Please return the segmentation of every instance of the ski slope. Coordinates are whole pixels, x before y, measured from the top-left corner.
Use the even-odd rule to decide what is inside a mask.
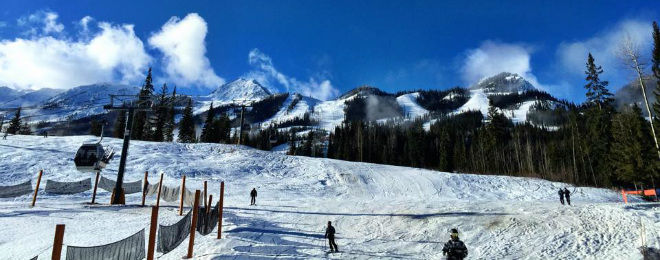
[[[429,113],[429,111],[420,106],[416,101],[419,96],[419,92],[414,92],[416,93],[405,94],[398,97],[396,99],[399,105],[402,109],[405,116],[409,118],[413,118],[421,117]]]
[[[195,259],[443,259],[441,249],[449,238],[448,229],[457,228],[470,251],[470,259],[643,259],[638,250],[640,221],[644,223],[650,238],[658,237],[660,215],[656,204],[635,203],[626,205],[621,203],[618,193],[607,189],[573,188],[573,206],[562,206],[557,201],[557,190],[565,184],[529,178],[447,173],[412,168],[283,155],[234,145],[161,143],[133,141],[128,156],[126,181],[141,180],[145,171],[149,171],[150,181],[155,184],[160,172],[164,173],[164,185],[178,186],[182,175],[187,175],[187,188],[201,189],[203,180],[209,180],[209,191],[217,202],[220,181],[226,181],[223,239],[217,240],[214,233],[208,236],[196,235]],[[128,206],[109,206],[110,194],[100,189],[96,199],[103,204],[89,206],[91,191],[73,195],[47,195],[41,189],[36,207],[30,208],[31,195],[0,201],[0,259],[29,259],[38,254],[40,259],[49,259],[55,224],[66,224],[64,245],[93,246],[116,241],[149,226],[150,207],[139,207],[141,196],[133,193],[126,196]],[[44,168],[43,180],[72,181],[94,176],[89,173],[78,173],[73,166],[73,155],[81,143],[96,139],[90,136],[63,137],[9,136],[8,140],[0,140],[0,185],[11,185],[35,178],[39,169]],[[322,237],[326,221],[332,221],[338,232],[337,241],[341,254],[325,254],[328,249]],[[159,223],[170,224],[178,220],[178,203],[161,202]],[[187,240],[168,255],[155,254],[158,259],[181,259],[186,253]],[[104,176],[114,179],[118,164],[117,158],[109,164]],[[249,206],[249,192],[254,186],[258,191],[257,206]],[[104,144],[119,151],[122,140],[106,138]],[[147,198],[147,205],[155,205],[154,198]],[[658,247],[656,239],[649,239],[651,246]]]

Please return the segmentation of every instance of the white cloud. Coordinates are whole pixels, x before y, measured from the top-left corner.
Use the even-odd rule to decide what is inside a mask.
[[[532,48],[523,44],[513,44],[487,40],[481,44],[479,48],[468,50],[466,58],[461,69],[462,77],[467,84],[474,84],[483,78],[493,76],[502,72],[508,72],[517,74],[523,77],[535,86],[540,88],[544,88],[533,74],[530,61],[533,50]]]
[[[88,25],[94,19],[90,16],[85,16],[79,21],[79,25],[83,28],[83,32],[87,32],[89,30]]]
[[[0,84],[21,89],[36,89],[45,87],[56,88],[68,88],[80,85],[108,81],[120,80],[124,83],[133,82],[142,78],[152,58],[145,51],[142,41],[136,36],[132,25],[113,25],[109,23],[98,23],[99,31],[87,39],[75,39],[59,38],[48,35],[33,35],[30,39],[18,38],[11,40],[4,39],[0,41]],[[42,33],[62,32],[65,28],[56,22],[57,14],[52,13],[44,15],[38,15],[34,14],[22,19],[25,24],[40,17],[45,17]]]
[[[163,25],[160,31],[152,35],[148,41],[150,45],[163,53],[164,70],[168,75],[169,79],[175,83],[185,86],[190,84],[199,85],[203,85],[207,87],[213,87],[224,84],[225,80],[221,77],[217,76],[210,65],[209,59],[205,56],[206,52],[205,39],[208,30],[206,21],[196,13],[192,13],[181,19],[177,17],[172,17],[167,23]]]
[[[341,94],[332,84],[330,80],[322,76],[316,77],[311,77],[306,81],[301,81],[295,78],[286,75],[278,71],[274,66],[271,58],[257,49],[253,49],[248,56],[248,63],[255,68],[255,69],[247,73],[244,77],[257,79],[256,80],[271,90],[275,89],[277,85],[284,87],[287,92],[297,92],[303,95],[313,97],[322,100],[327,100]],[[327,75],[327,73],[321,73],[318,75]]]
[[[7,23],[3,21],[0,21],[0,29],[1,29],[7,26]]]
[[[19,26],[29,27],[25,33],[32,36],[37,36],[39,33],[38,29],[34,26],[38,25],[41,26],[41,34],[50,34],[52,33],[57,34],[62,33],[64,29],[64,25],[58,22],[58,14],[54,12],[41,10],[27,16],[23,16],[19,18],[17,22]]]
[[[591,52],[594,57],[596,64],[603,67],[604,72],[602,76],[603,80],[607,80],[611,81],[610,87],[618,87],[628,82],[627,74],[620,63],[615,56],[620,44],[627,34],[635,40],[643,54],[649,53],[651,48],[652,38],[652,30],[650,22],[634,20],[625,20],[620,22],[611,28],[607,28],[599,33],[590,38],[579,41],[566,41],[561,43],[557,50],[557,55],[562,73],[575,76],[583,77],[588,53]]]

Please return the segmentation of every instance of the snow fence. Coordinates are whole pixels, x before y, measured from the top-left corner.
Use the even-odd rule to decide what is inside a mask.
[[[92,259],[97,260],[140,260],[145,258],[145,231],[143,229],[138,232],[126,238],[119,241],[104,245],[91,247],[87,247],[67,246],[66,256],[66,260],[88,260]]]
[[[0,198],[10,198],[17,197],[28,194],[32,193],[33,189],[32,188],[31,182],[30,180],[26,181],[26,182],[10,186],[0,186]]]
[[[174,202],[180,200],[181,192],[181,187],[174,188],[163,185],[160,198],[168,202]],[[184,196],[183,201],[186,206],[193,207],[195,198],[195,193],[185,188],[184,192]],[[146,196],[153,196],[157,194],[159,187],[159,183],[151,184],[147,183],[146,188],[146,193],[145,191]],[[200,196],[200,200],[202,199]]]
[[[212,210],[207,213],[207,207],[202,207],[198,208],[198,219],[196,229],[199,233],[203,235],[207,235],[217,226],[218,222],[219,212],[218,210],[219,206],[219,201]]]
[[[176,223],[169,226],[159,225],[157,239],[158,237],[157,251],[165,254],[173,250],[179,245],[187,238],[190,233],[190,229],[192,218],[192,210],[190,210],[185,217],[184,217]]]
[[[121,185],[124,190],[124,194],[129,194],[142,192],[142,182],[141,180],[139,181],[129,182],[125,182]],[[112,193],[116,185],[116,181],[111,180],[102,176],[101,176],[100,180],[98,184],[98,187],[105,190]]]
[[[91,182],[91,178],[87,178],[79,181],[73,182],[59,182],[51,180],[47,180],[45,190],[47,193],[58,194],[72,194],[84,192],[92,189]]]

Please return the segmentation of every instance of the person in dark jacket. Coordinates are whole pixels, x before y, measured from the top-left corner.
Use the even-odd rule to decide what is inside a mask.
[[[328,221],[328,222],[325,234],[325,239],[326,237],[329,241],[331,252],[338,252],[338,248],[336,243],[335,240],[335,232],[336,234],[335,228],[331,225],[331,221]]]
[[[442,250],[443,254],[447,256],[446,260],[462,260],[466,258],[468,254],[468,250],[464,243],[459,239],[458,234],[458,229],[451,229],[451,238],[444,246]]]
[[[558,192],[560,199],[561,204],[564,205],[564,193],[563,189],[560,188]]]
[[[249,205],[256,205],[256,201],[257,193],[256,188],[252,188],[254,189],[250,192],[251,200],[251,204]]]
[[[570,200],[570,194],[571,192],[566,188],[564,188],[564,195],[566,199],[566,201],[569,206],[571,205]]]

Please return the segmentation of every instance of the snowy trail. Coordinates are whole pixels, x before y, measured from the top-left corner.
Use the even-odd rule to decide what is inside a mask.
[[[178,187],[182,173],[187,176],[187,187],[201,189],[203,180],[209,180],[209,191],[217,202],[220,181],[226,181],[225,214],[222,240],[215,239],[215,232],[208,236],[196,235],[195,259],[325,259],[442,259],[441,248],[448,238],[448,229],[457,227],[470,251],[470,259],[641,259],[638,249],[640,219],[646,224],[651,244],[659,232],[660,204],[622,204],[617,193],[606,189],[579,188],[572,198],[573,206],[561,206],[556,201],[556,190],[564,184],[535,179],[446,173],[411,168],[282,155],[232,145],[151,143],[136,141],[132,145],[127,166],[126,181],[141,180],[145,170],[149,170],[151,182],[156,182],[158,172],[165,172],[165,185]],[[75,195],[57,196],[40,193],[36,208],[29,208],[30,196],[0,200],[0,259],[28,259],[41,252],[40,258],[49,258],[55,224],[67,224],[64,241],[65,245],[92,246],[116,241],[148,227],[150,208],[134,206],[87,205],[91,198],[91,191]],[[11,136],[0,143],[0,185],[10,185],[35,177],[39,168],[45,168],[44,179],[71,181],[92,176],[74,171],[72,156],[80,143],[94,137],[33,137]],[[342,254],[326,254],[328,246],[322,238],[326,221],[332,221],[338,232],[337,241]],[[177,203],[161,202],[160,223],[169,224],[179,220]],[[157,254],[158,259],[180,259],[186,252],[186,242],[166,255]],[[248,192],[254,186],[258,191],[257,206],[249,206]],[[128,205],[140,205],[141,195],[134,194],[126,196]],[[107,203],[110,199],[109,192],[99,191],[97,201]],[[109,165],[106,176],[112,178],[118,163],[117,159]],[[122,141],[109,138],[106,144],[118,150]],[[154,197],[147,199],[147,205],[154,205]]]

